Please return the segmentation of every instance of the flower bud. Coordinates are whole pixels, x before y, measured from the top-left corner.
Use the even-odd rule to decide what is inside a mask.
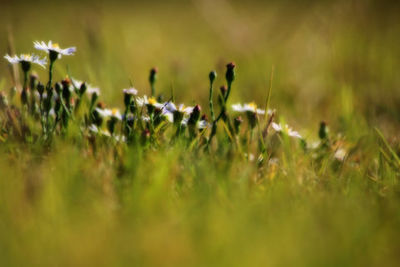
[[[58,52],[53,50],[49,50],[49,55],[50,63],[54,62],[57,58],[58,58],[59,54]]]
[[[124,92],[124,104],[127,110],[129,108],[132,98],[132,94],[128,93],[129,92]]]
[[[87,89],[87,86],[85,82],[83,82],[80,87],[79,90],[79,95],[82,96],[83,96]]]
[[[151,87],[151,94],[154,98],[155,94],[155,89],[154,85],[156,80],[157,80],[157,77],[158,69],[155,67],[150,70],[150,73],[149,80]]]
[[[58,114],[61,108],[61,103],[60,96],[57,96],[55,102],[54,110],[56,114]]]
[[[65,103],[67,106],[68,107],[70,106],[70,102],[71,94],[70,87],[71,83],[69,79],[67,78],[63,80],[62,81],[62,95],[65,101]]]
[[[150,84],[154,84],[157,79],[158,68],[156,67],[155,67],[151,69],[150,72],[149,80]]]
[[[31,92],[35,92],[33,91],[37,88],[38,82],[38,76],[35,74],[31,74],[30,77],[30,86]]]
[[[44,93],[45,87],[41,82],[38,82],[37,89],[40,96],[42,97],[43,93]]]
[[[23,88],[21,94],[21,102],[23,105],[27,105],[28,103],[28,92],[27,88]]]
[[[143,145],[147,143],[150,140],[151,134],[149,130],[149,128],[148,130],[147,128],[143,130],[141,137],[141,141]]]
[[[319,134],[319,138],[322,140],[326,139],[328,136],[328,130],[327,125],[325,121],[322,121],[320,124]]]
[[[62,84],[58,82],[55,84],[55,90],[57,94],[61,96],[62,86]]]
[[[239,116],[235,118],[234,121],[234,129],[236,134],[238,134],[240,130],[240,127],[243,122],[243,120],[241,116]]]
[[[212,84],[217,76],[217,75],[216,71],[211,71],[209,74],[209,79],[211,84]]]
[[[196,105],[193,109],[191,114],[190,115],[188,123],[190,125],[196,125],[196,124],[200,117],[201,113],[201,107],[198,105]]]
[[[257,113],[253,112],[247,112],[247,115],[251,129],[255,128],[255,127],[257,124]]]
[[[226,73],[226,75],[225,76],[228,84],[232,83],[235,79],[235,70],[234,72],[235,64],[232,62],[226,65],[227,68]]]
[[[31,63],[27,61],[20,61],[21,65],[21,67],[24,73],[29,72],[29,71],[31,68]]]
[[[220,91],[222,96],[225,96],[227,92],[228,88],[227,90],[227,86],[224,85],[220,87]]]

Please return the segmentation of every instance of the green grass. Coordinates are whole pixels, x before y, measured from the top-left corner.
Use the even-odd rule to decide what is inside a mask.
[[[286,121],[302,133],[309,145],[318,140],[318,124],[325,119],[330,129],[331,147],[305,151],[296,140],[271,134],[266,140],[268,155],[277,160],[258,164],[259,147],[256,140],[247,148],[244,140],[243,150],[228,142],[221,124],[210,153],[178,143],[171,145],[167,142],[151,147],[98,142],[96,151],[72,124],[70,134],[54,138],[50,146],[39,142],[21,142],[3,134],[0,140],[0,266],[124,266],[128,265],[149,266],[265,266],[343,266],[397,266],[400,261],[400,232],[399,141],[399,75],[400,63],[398,5],[376,1],[316,1],[272,1],[268,4],[232,2],[192,2],[115,4],[67,3],[60,8],[50,3],[7,3],[0,12],[1,32],[0,52],[7,53],[8,24],[16,52],[33,51],[32,41],[53,39],[67,46],[77,46],[77,55],[56,62],[55,80],[65,78],[67,65],[72,76],[102,88],[101,100],[112,106],[123,107],[121,89],[130,86],[130,79],[141,94],[149,94],[148,70],[157,65],[160,70],[157,88],[168,97],[173,86],[177,102],[199,103],[208,115],[208,72],[217,69],[216,91],[224,82],[225,64],[233,59],[237,64],[237,75],[228,104],[255,100],[262,108],[267,98],[272,68],[274,74],[270,107],[278,109],[277,119]],[[6,92],[13,85],[6,62],[0,63],[0,88]],[[333,154],[337,146],[345,148],[348,154],[344,161],[337,160]],[[245,153],[255,154],[255,161],[247,160]],[[38,70],[40,77],[46,82],[46,71]],[[167,137],[174,132],[169,128]]]

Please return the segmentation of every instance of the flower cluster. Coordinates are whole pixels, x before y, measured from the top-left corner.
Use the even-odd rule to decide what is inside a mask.
[[[57,43],[34,42],[34,47],[48,54],[50,64],[48,69],[49,77],[46,83],[42,83],[36,75],[30,73],[32,63],[46,68],[47,61],[46,57],[42,59],[35,55],[4,56],[12,64],[20,64],[24,74],[24,84],[20,91],[20,103],[11,94],[7,97],[4,92],[0,92],[0,106],[1,118],[4,122],[1,127],[2,134],[24,140],[41,140],[45,142],[51,141],[55,136],[68,134],[71,128],[80,130],[81,134],[91,140],[108,140],[130,144],[142,144],[153,148],[166,143],[185,141],[189,147],[203,148],[207,151],[218,145],[227,142],[241,150],[243,146],[254,146],[263,154],[267,153],[267,139],[272,136],[286,136],[290,138],[301,140],[302,145],[306,143],[303,137],[287,125],[283,125],[276,122],[276,111],[267,108],[260,108],[253,102],[249,103],[228,105],[230,95],[236,75],[236,65],[232,63],[227,64],[225,76],[226,85],[221,86],[216,106],[214,102],[214,84],[217,78],[217,73],[213,70],[209,75],[209,107],[206,115],[199,104],[191,106],[175,103],[173,94],[167,102],[156,96],[157,68],[151,68],[149,79],[150,97],[144,94],[140,96],[138,90],[132,87],[122,90],[124,109],[108,108],[100,99],[100,89],[96,87],[68,76],[57,82],[53,82],[53,66],[56,60],[63,56],[72,55],[76,52],[76,47],[61,49]],[[244,121],[240,114],[247,116],[247,128],[242,127]],[[32,126],[40,122],[40,127]],[[320,138],[326,140],[326,134]],[[72,123],[76,127],[69,127]],[[40,132],[36,131],[39,127]]]

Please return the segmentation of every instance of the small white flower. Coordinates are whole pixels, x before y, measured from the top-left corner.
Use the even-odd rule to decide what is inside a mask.
[[[205,129],[210,127],[210,124],[205,120],[199,120],[197,123],[197,127],[200,129]]]
[[[147,98],[147,96],[145,95],[142,97],[137,97],[136,99],[136,103],[141,107],[146,105],[150,105],[160,109],[164,109],[165,105],[166,104],[158,103],[157,100],[153,97]]]
[[[89,125],[88,129],[90,129],[88,130],[94,133],[98,133],[99,131],[98,127],[94,124],[90,124],[92,125]]]
[[[123,89],[123,93],[126,94],[133,95],[137,95],[138,92],[135,88],[131,87],[133,88]]]
[[[91,95],[96,94],[98,97],[100,94],[100,89],[96,87],[92,87],[88,85],[88,87],[86,91],[87,94],[91,96]]]
[[[203,120],[199,120],[198,122],[197,120],[196,127],[201,130],[204,129],[208,128],[210,125],[207,121]],[[187,126],[189,121],[189,118],[184,118],[181,123],[183,126]]]
[[[40,59],[39,56],[32,54],[31,55],[27,54],[22,54],[18,56],[16,55],[12,57],[7,54],[3,57],[6,59],[12,64],[16,64],[25,62],[37,64],[44,68],[47,63],[47,59],[46,58]]]
[[[126,142],[126,137],[123,135],[116,135],[115,137],[114,135],[114,139],[118,142]]]
[[[169,121],[169,122],[173,123],[173,114],[164,108],[163,110],[162,108],[162,111],[161,116]]]
[[[277,132],[282,132],[286,134],[291,137],[298,138],[302,138],[300,134],[296,131],[292,130],[287,124],[283,126],[280,124],[276,124],[278,123],[273,122],[271,126]]]
[[[256,104],[253,102],[249,103],[246,103],[243,105],[239,103],[237,104],[233,104],[232,107],[233,110],[239,112],[249,112],[258,114],[262,115],[265,114],[265,110],[261,109],[258,109]],[[272,114],[272,110],[268,110],[268,115]]]
[[[46,45],[46,43],[42,41],[42,42],[35,41],[34,44],[35,49],[45,51],[48,53],[52,52],[56,52],[58,54],[58,58],[61,58],[62,55],[67,55],[65,56],[73,55],[76,51],[76,47],[71,47],[63,49],[61,49],[57,43],[52,43],[52,41],[49,41]]]
[[[185,115],[190,115],[191,112],[192,114],[193,108],[194,107],[185,107],[184,104],[181,104],[177,106],[173,103],[172,102],[169,102],[165,105],[165,109],[172,113],[176,112],[177,111],[184,114]]]
[[[98,108],[94,109],[99,113],[100,116],[105,118],[110,117],[117,118],[115,119],[122,120],[122,116],[119,110],[115,108],[111,109],[105,109]]]
[[[342,148],[340,148],[336,150],[334,156],[337,160],[341,161],[345,161],[344,160],[347,154],[346,150]]]
[[[92,86],[91,84],[86,83],[86,88],[87,86],[86,93],[90,96],[95,93],[96,94],[99,96],[100,94],[100,88]],[[71,81],[74,87],[79,89],[82,85],[84,82],[81,81],[73,78],[71,78]]]

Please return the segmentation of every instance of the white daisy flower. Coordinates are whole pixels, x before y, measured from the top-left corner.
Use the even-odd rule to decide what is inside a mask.
[[[89,96],[93,95],[95,92],[99,97],[100,93],[100,88],[92,86],[91,84],[86,83],[86,88],[87,86],[86,92]],[[74,87],[79,89],[80,88],[84,82],[73,78],[71,78],[71,81]]]
[[[46,58],[40,59],[39,56],[32,54],[20,54],[19,56],[15,55],[12,57],[7,54],[3,57],[6,59],[12,64],[24,63],[24,62],[28,63],[32,63],[37,64],[44,68],[47,63],[47,59]]]
[[[197,127],[200,129],[205,129],[210,127],[210,124],[205,120],[199,120],[197,123]]]
[[[138,91],[137,89],[136,91],[136,89],[132,87],[133,88],[123,89],[123,93],[126,94],[133,95],[137,95]]]
[[[271,126],[277,132],[282,132],[286,134],[291,137],[298,138],[302,138],[300,134],[296,131],[292,130],[287,124],[283,126],[280,124],[276,124],[278,123],[273,122]]]
[[[52,41],[49,41],[46,45],[46,43],[42,41],[42,42],[35,41],[34,44],[35,49],[36,49],[48,52],[46,53],[50,53],[52,52],[57,54],[59,59],[60,58],[64,55],[66,56],[73,55],[75,51],[76,53],[76,47],[71,47],[63,49],[60,48],[58,44],[59,43],[52,43]]]
[[[176,112],[177,111],[184,114],[185,115],[190,115],[191,112],[192,114],[193,108],[194,107],[185,107],[184,104],[181,104],[177,106],[173,103],[172,102],[169,102],[165,105],[165,109],[172,113]]]
[[[196,127],[199,129],[205,129],[209,127],[211,125],[205,120],[199,120],[198,122],[197,120]],[[188,118],[184,118],[181,123],[183,126],[187,126],[188,124],[189,119]]]
[[[90,124],[92,125],[89,125],[88,129],[90,129],[88,130],[94,133],[98,133],[99,131],[98,127],[94,124]]]
[[[237,104],[233,104],[232,107],[233,110],[239,112],[249,112],[258,114],[262,115],[265,114],[265,110],[261,109],[258,109],[256,104],[253,102],[249,103],[246,103],[243,105],[239,103]],[[272,110],[268,110],[268,115],[272,114]]]
[[[166,119],[170,122],[173,123],[173,114],[164,108],[163,110],[162,108],[162,111],[161,116]]]
[[[157,100],[153,97],[147,98],[147,96],[145,95],[142,97],[137,97],[136,99],[136,103],[141,107],[147,105],[151,105],[155,107],[160,109],[164,109],[165,105],[166,104],[158,103]]]
[[[96,108],[95,110],[98,112],[101,117],[106,117],[104,118],[110,117],[115,118],[119,120],[122,120],[122,116],[120,112],[117,108],[110,109],[106,109]]]
[[[87,90],[86,91],[87,94],[91,95],[96,94],[96,95],[100,95],[100,89],[98,87],[94,87],[88,86]]]

